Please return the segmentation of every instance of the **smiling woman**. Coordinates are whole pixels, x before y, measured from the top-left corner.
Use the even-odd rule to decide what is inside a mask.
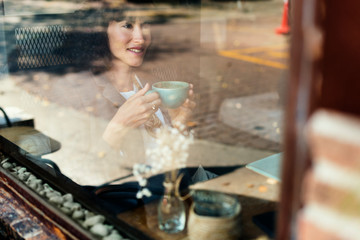
[[[189,120],[195,106],[193,88],[192,84],[187,83],[184,101],[174,108],[168,108],[163,105],[159,93],[150,90],[152,84],[139,77],[137,73],[138,68],[143,64],[144,58],[151,43],[150,25],[148,24],[150,9],[143,11],[136,6],[128,5],[123,5],[115,8],[104,8],[98,9],[88,15],[87,19],[93,19],[95,23],[81,29],[81,34],[89,34],[87,38],[77,39],[77,48],[75,52],[85,53],[78,56],[78,65],[85,61],[90,62],[87,74],[89,81],[86,82],[86,86],[80,86],[85,91],[79,90],[79,97],[85,106],[93,107],[92,113],[108,121],[102,130],[101,141],[112,147],[111,152],[117,152],[116,159],[109,162],[103,161],[107,168],[117,168],[110,164],[114,163],[124,169],[130,169],[138,163],[144,163],[148,166],[153,166],[155,161],[146,155],[146,150],[156,148],[159,144],[156,138],[156,131],[165,126],[184,126],[180,131],[186,133],[186,124]],[[136,182],[128,182],[121,185],[109,186],[107,184],[99,186],[92,184],[84,184],[85,188],[96,194],[106,202],[114,212],[126,210],[138,205],[142,201],[149,201],[149,199],[136,200],[136,195],[140,187]],[[155,193],[162,193],[162,179],[156,177],[156,180],[149,184],[149,188]],[[78,16],[82,15],[79,11]],[[112,178],[118,178],[120,175]]]
[[[129,18],[119,22],[114,21],[110,22],[108,28],[107,33],[109,40],[110,51],[112,52],[114,58],[117,58],[121,62],[129,66],[134,66],[136,67],[141,65],[146,51],[150,44],[151,40],[151,36],[149,26],[144,24],[140,17],[133,18],[135,19]]]
[[[150,160],[146,158],[145,153],[146,148],[152,148],[157,145],[155,135],[156,130],[166,125],[185,124],[190,120],[195,105],[193,87],[190,83],[185,95],[187,96],[181,105],[171,109],[164,106],[158,93],[150,90],[152,84],[139,70],[143,63],[151,43],[152,39],[150,24],[156,14],[156,10],[150,5],[146,5],[146,11],[144,5],[123,4],[115,7],[104,6],[95,10],[83,10],[76,13],[78,21],[82,23],[73,34],[71,43],[75,44],[72,53],[75,57],[77,65],[87,68],[86,84],[77,88],[78,97],[85,110],[91,106],[91,113],[107,121],[102,133],[101,140],[111,147],[112,152],[117,152],[117,164],[121,165],[121,169],[130,168],[137,162],[151,164]],[[89,23],[84,25],[84,18]]]
[[[151,83],[146,82],[136,74],[136,69],[142,65],[146,53],[151,43],[150,21],[154,19],[151,6],[147,5],[146,12],[143,5],[124,4],[114,7],[105,6],[93,11],[82,10],[77,12],[78,19],[83,23],[84,17],[92,22],[81,28],[78,35],[85,35],[80,42],[77,36],[73,37],[76,46],[72,54],[75,55],[76,61],[81,66],[88,65],[91,70],[91,77],[94,81],[90,82],[88,86],[95,85],[98,91],[91,94],[94,98],[91,102],[101,102],[94,107],[95,114],[110,120],[103,134],[103,139],[111,146],[121,152],[121,156],[129,156],[127,148],[135,149],[132,147],[125,147],[133,137],[139,135],[137,143],[130,145],[136,145],[136,153],[145,153],[141,149],[149,145],[155,145],[153,136],[156,129],[163,125],[172,124],[179,121],[184,124],[189,120],[192,110],[195,106],[193,90],[191,83],[188,93],[188,98],[185,103],[176,109],[167,109],[162,107],[161,100],[157,92],[146,93],[151,87]],[[104,99],[107,103],[98,99]]]

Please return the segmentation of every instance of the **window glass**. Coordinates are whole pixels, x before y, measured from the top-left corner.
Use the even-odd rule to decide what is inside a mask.
[[[7,136],[27,151],[41,158],[53,161],[65,176],[82,186],[98,186],[106,183],[121,184],[138,180],[132,174],[136,164],[159,166],[159,160],[146,154],[146,150],[158,149],[159,142],[155,136],[158,126],[175,126],[179,123],[194,136],[194,142],[188,147],[183,149],[189,156],[173,156],[173,160],[185,158],[187,167],[191,168],[189,178],[194,177],[195,172],[203,167],[202,175],[196,175],[198,182],[229,173],[248,164],[282,152],[283,116],[284,97],[288,64],[288,37],[277,28],[283,28],[287,17],[283,13],[283,1],[223,1],[217,0],[139,1],[48,1],[4,0],[0,34],[1,107],[5,110],[13,124],[31,126],[31,119],[36,132],[30,134],[21,132],[15,137]],[[173,96],[161,87],[160,93],[146,93],[155,82],[178,81],[189,83],[184,93],[189,99],[177,108],[164,107],[166,97],[173,101]],[[278,161],[264,167],[270,171],[279,171],[280,167]],[[2,117],[0,132],[9,128]],[[161,167],[151,174],[157,175],[164,171]],[[170,143],[176,144],[175,140],[167,138]]]

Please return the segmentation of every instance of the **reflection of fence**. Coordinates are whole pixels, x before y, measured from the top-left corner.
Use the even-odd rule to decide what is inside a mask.
[[[70,29],[70,27],[58,25],[51,26],[33,27],[15,28],[15,34],[18,57],[17,55],[17,63],[19,69],[25,69],[42,67],[51,66],[63,65],[71,63],[71,59],[66,57],[64,47],[63,49],[63,44],[66,39],[66,34]]]

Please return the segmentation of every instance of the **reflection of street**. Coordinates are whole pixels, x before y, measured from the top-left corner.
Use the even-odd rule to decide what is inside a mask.
[[[277,152],[281,150],[282,83],[287,63],[287,37],[275,34],[274,29],[280,24],[283,1],[279,0],[246,2],[247,12],[237,9],[235,2],[216,2],[216,8],[206,4],[200,9],[192,9],[186,17],[176,14],[167,18],[163,16],[166,21],[154,23],[152,27],[153,42],[145,63],[138,73],[142,79],[159,80],[180,80],[192,82],[197,96],[197,107],[194,115],[195,129],[198,139],[216,144],[209,146],[200,144],[193,164],[203,164],[200,160],[208,159],[209,164],[221,162],[225,157],[228,161],[221,163],[230,165],[246,154],[246,161],[252,161],[272,152]],[[99,140],[90,137],[101,135],[100,131],[108,119],[96,120],[94,106],[83,104],[78,94],[85,92],[89,80],[84,73],[85,69],[64,68],[64,71],[52,72],[47,69],[40,69],[14,73],[10,77],[17,85],[31,94],[12,99],[12,103],[34,115],[36,124],[39,129],[62,143],[61,156],[54,155],[52,159],[86,159],[89,163],[98,161],[102,164],[88,170],[91,180],[96,178],[96,172],[109,172],[108,176],[118,174],[113,166],[106,164],[111,156],[107,155],[106,146],[99,145]],[[82,162],[69,161],[73,175],[82,171]],[[244,153],[243,149],[262,150],[264,154]],[[88,155],[95,155],[97,159],[90,159]],[[82,37],[89,37],[84,30]],[[68,126],[67,121],[77,123]],[[52,113],[52,117],[45,114]],[[38,107],[31,105],[36,103]]]
[[[244,135],[243,129],[238,129],[234,124],[230,125],[225,121],[219,122],[218,112],[224,100],[264,93],[279,93],[284,71],[287,67],[287,48],[286,37],[274,34],[274,29],[279,23],[281,15],[281,1],[260,1],[246,4],[249,11],[244,12],[227,3],[223,3],[220,8],[205,6],[199,10],[195,9],[189,9],[187,18],[178,17],[170,18],[164,23],[154,24],[152,27],[153,43],[146,61],[139,74],[144,78],[155,81],[162,80],[182,80],[194,83],[198,99],[198,106],[195,114],[196,130],[199,138],[234,145],[238,145],[278,151],[280,138],[274,142],[251,134],[241,138],[240,135]],[[86,84],[87,79],[83,79],[76,73],[70,72],[64,76],[55,72],[45,74],[40,71],[34,71],[27,75],[16,78],[16,82],[26,89],[47,101],[54,102],[80,110],[84,110],[89,113],[93,112],[93,106],[82,106],[77,95]],[[253,141],[243,141],[244,137]],[[64,94],[72,92],[71,97]],[[236,132],[239,136],[234,138]],[[226,119],[225,115],[220,117]],[[236,120],[241,122],[242,118]],[[230,131],[230,135],[226,134]]]
[[[268,47],[259,47],[243,49],[233,50],[227,50],[219,51],[219,54],[222,56],[240,60],[250,62],[256,64],[260,64],[265,66],[277,68],[282,69],[287,69],[287,64],[283,62],[288,59],[287,49],[283,46],[270,46]]]
[[[229,126],[244,132],[245,133],[234,136],[233,141],[236,142],[242,142],[259,146],[262,144],[256,141],[263,141],[263,148],[272,149],[276,147],[276,143],[281,143],[282,119],[282,110],[279,104],[279,95],[276,93],[264,93],[266,94],[261,94],[243,97],[227,99],[223,101],[219,111],[219,120]],[[252,137],[243,138],[245,134]]]
[[[236,62],[239,67],[244,64],[250,63],[252,69],[260,68],[263,78],[253,78],[251,83],[252,88],[246,93],[242,97],[241,92],[248,88],[238,85],[238,94],[224,99],[219,107],[219,111],[216,117],[219,120],[217,134],[213,134],[212,137],[221,142],[233,145],[239,145],[276,151],[280,149],[282,133],[282,109],[280,96],[282,94],[281,83],[282,79],[270,79],[274,76],[265,76],[276,69],[280,69],[280,72],[286,70],[288,57],[287,52],[287,47],[283,45],[275,46],[263,46],[232,50],[222,50],[218,52],[220,56],[240,61]],[[279,89],[273,89],[274,86],[264,81],[278,81]],[[229,88],[226,83],[222,83],[222,87]],[[241,82],[238,77],[235,81]],[[254,71],[250,76],[255,76]],[[264,86],[268,84],[269,88]],[[270,90],[267,93],[266,89]]]
[[[200,106],[198,119],[200,123],[197,129],[201,138],[232,145],[271,150],[276,152],[281,150],[281,129],[283,90],[288,58],[288,50],[287,37],[275,34],[274,30],[279,23],[280,8],[277,12],[276,1],[266,2],[261,1],[247,5],[252,11],[230,17],[217,17],[201,22],[202,38],[201,44],[203,51],[200,62],[201,75],[200,82]],[[271,96],[266,100],[262,100],[262,96]],[[206,104],[211,105],[206,108]]]

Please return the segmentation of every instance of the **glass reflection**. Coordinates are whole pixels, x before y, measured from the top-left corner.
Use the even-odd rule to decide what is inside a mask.
[[[98,186],[111,181],[114,185],[137,180],[132,176],[133,166],[137,163],[152,164],[145,156],[146,148],[156,147],[155,129],[165,125],[174,125],[179,121],[195,134],[195,142],[190,150],[187,165],[191,170],[190,178],[196,176],[196,181],[207,180],[281,151],[283,94],[287,68],[287,40],[285,36],[275,34],[274,30],[280,22],[282,1],[271,1],[179,1],[156,1],[141,4],[122,1],[86,1],[66,3],[57,8],[58,1],[48,1],[51,7],[32,7],[26,15],[17,5],[5,0],[2,29],[2,86],[1,103],[2,107],[14,106],[30,114],[35,121],[36,134],[22,133],[22,140],[15,140],[27,150],[38,151],[38,156],[55,162],[66,176],[83,186]],[[190,83],[187,100],[177,109],[163,108],[159,93],[149,92],[153,84],[160,81],[178,81]],[[205,169],[194,176],[200,165]]]

